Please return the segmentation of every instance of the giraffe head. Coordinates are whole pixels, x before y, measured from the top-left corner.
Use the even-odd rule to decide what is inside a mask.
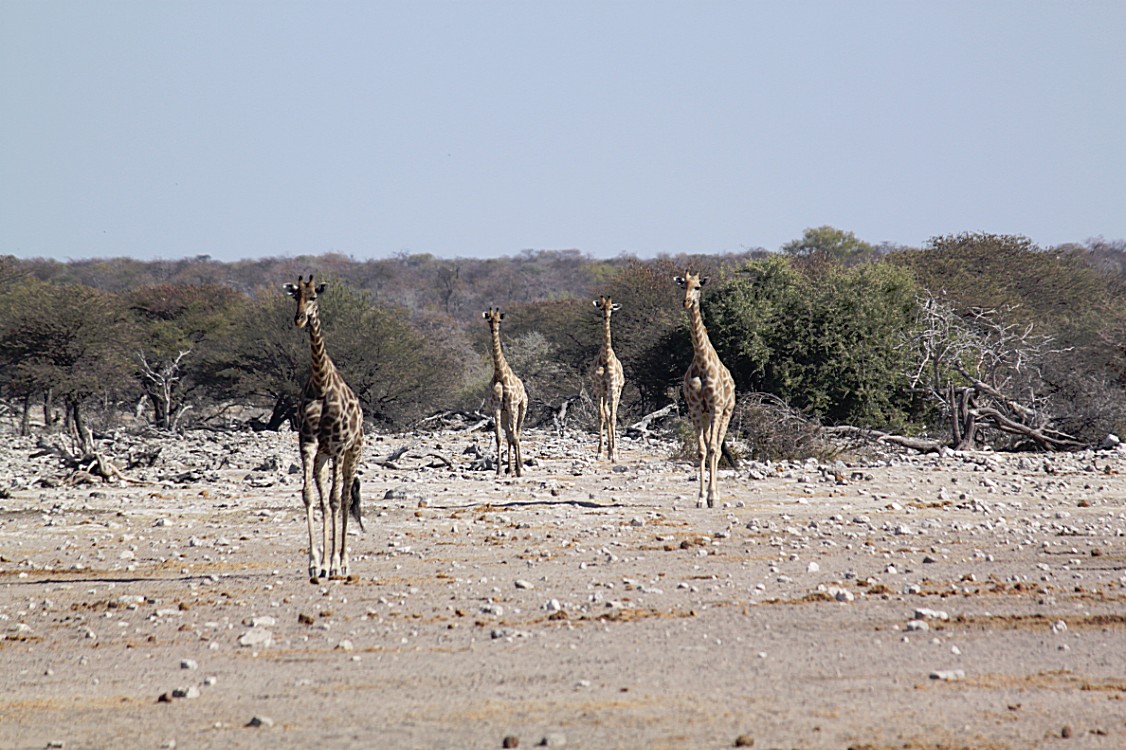
[[[612,298],[608,296],[600,296],[598,300],[593,300],[593,305],[601,311],[604,318],[609,318],[612,312],[619,310],[621,306],[618,304],[613,303]]]
[[[694,306],[698,308],[699,306],[701,288],[707,283],[708,278],[699,274],[694,274],[690,271],[686,270],[683,277],[675,277],[675,281],[681,288],[685,290],[685,295],[683,305],[685,309],[690,309]]]
[[[294,325],[298,328],[303,328],[306,324],[309,317],[317,315],[317,296],[326,289],[326,283],[314,284],[312,273],[306,282],[300,275],[297,284],[284,284],[284,290],[298,302],[294,320]]]
[[[487,321],[491,330],[498,330],[501,322],[504,318],[504,313],[498,308],[490,308],[482,314],[483,318]]]

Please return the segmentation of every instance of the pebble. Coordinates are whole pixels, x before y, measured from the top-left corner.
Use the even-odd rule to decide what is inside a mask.
[[[914,620],[940,620],[945,621],[949,620],[949,616],[947,612],[939,610],[935,610],[926,608],[917,608],[914,613]]]
[[[267,727],[265,728],[273,727],[275,723],[273,719],[267,716],[259,715],[251,718],[246,726],[249,727]]]
[[[538,744],[539,746],[552,748],[563,747],[566,745],[566,739],[564,734],[557,732],[552,732],[544,735]]]
[[[953,670],[942,670],[931,672],[929,676],[931,680],[948,681],[960,681],[966,678],[964,670],[958,669]]]
[[[180,662],[180,668],[186,670],[194,670],[198,669],[198,664],[196,661],[189,659],[182,659]]]
[[[273,643],[272,632],[264,628],[253,628],[241,636],[238,642],[240,646],[247,647],[269,647]]]

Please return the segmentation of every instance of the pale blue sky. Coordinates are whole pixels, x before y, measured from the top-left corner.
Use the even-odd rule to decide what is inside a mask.
[[[2,0],[0,15],[0,254],[67,259],[94,257],[178,258],[204,254],[223,260],[337,251],[360,259],[426,252],[445,257],[496,257],[533,249],[577,249],[598,257],[778,248],[808,227],[831,224],[870,242],[921,245],[931,236],[969,231],[1023,234],[1043,246],[1126,234],[1126,2],[863,2],[640,1],[281,2],[71,2]]]

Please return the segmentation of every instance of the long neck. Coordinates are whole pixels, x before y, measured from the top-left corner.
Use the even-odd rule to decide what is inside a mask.
[[[691,337],[694,351],[697,356],[711,354],[715,353],[703,322],[702,316],[698,302],[689,306]]]
[[[603,319],[603,335],[602,352],[603,356],[607,355],[612,352],[611,329],[610,314],[604,314]]]
[[[491,326],[491,350],[495,368],[497,372],[504,372],[508,370],[508,366],[502,350],[499,331],[499,326]]]
[[[310,382],[317,390],[322,392],[326,390],[335,370],[335,366],[326,351],[318,314],[313,314],[308,317],[307,324],[310,339],[312,367]]]

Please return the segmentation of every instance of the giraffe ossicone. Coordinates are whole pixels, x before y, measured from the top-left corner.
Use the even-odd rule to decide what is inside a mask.
[[[324,283],[316,284],[311,274],[307,281],[300,275],[296,284],[285,284],[284,289],[297,303],[294,326],[308,330],[311,350],[311,373],[302,390],[297,419],[303,474],[302,498],[305,506],[309,540],[308,568],[310,579],[347,576],[350,568],[347,550],[347,527],[350,514],[363,529],[357,469],[363,444],[363,417],[359,400],[338,371],[327,353],[320,323],[318,297],[327,288]],[[315,535],[313,492],[315,485],[322,517],[322,538],[319,547]],[[327,465],[331,467],[331,481],[326,503],[324,471]]]

